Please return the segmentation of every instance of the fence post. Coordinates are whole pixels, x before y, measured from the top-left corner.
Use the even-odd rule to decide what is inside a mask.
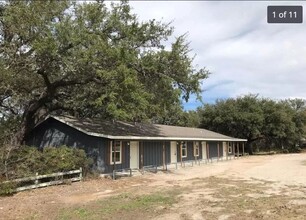
[[[35,179],[35,185],[39,184],[38,183],[38,177],[37,179],[38,175],[38,172],[36,172],[35,176],[36,174]]]
[[[80,167],[80,172],[79,176],[80,180],[81,181],[83,177],[82,171],[82,167]]]

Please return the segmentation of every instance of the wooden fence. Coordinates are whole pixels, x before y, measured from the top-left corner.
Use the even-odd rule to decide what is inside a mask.
[[[38,173],[37,172],[35,176],[16,179],[8,181],[2,182],[3,183],[16,183],[21,186],[16,188],[16,192],[43,187],[54,185],[63,184],[61,183],[70,182],[81,181],[82,179],[82,168],[79,169],[65,172],[61,172],[43,175],[38,175]],[[65,176],[70,176],[66,179]]]

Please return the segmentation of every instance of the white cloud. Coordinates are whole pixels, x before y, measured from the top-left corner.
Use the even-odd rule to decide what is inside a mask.
[[[306,98],[306,41],[306,24],[268,24],[266,17],[267,5],[301,5],[306,9],[306,2],[228,2],[194,1],[188,2],[162,1],[158,2],[154,1],[134,1],[130,3],[141,20],[156,19],[166,22],[173,21],[176,36],[181,35],[188,32],[188,39],[193,52],[197,54],[195,61],[200,67],[206,66],[213,74],[203,84],[203,89],[208,89],[203,95],[204,101],[220,98],[229,97],[252,93],[257,93],[261,96],[277,99],[286,98]]]

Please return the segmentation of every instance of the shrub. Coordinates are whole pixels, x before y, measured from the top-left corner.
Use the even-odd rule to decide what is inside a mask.
[[[6,182],[4,183],[0,183],[0,196],[5,196],[12,195],[15,191],[17,185],[15,184],[17,183],[10,182]]]
[[[71,148],[66,146],[56,147],[47,147],[42,151],[36,148],[32,147],[23,146],[22,148],[16,149],[12,151],[8,160],[6,160],[6,169],[3,168],[5,162],[3,158],[0,158],[1,168],[1,172],[3,176],[9,177],[9,179],[13,179],[35,175],[36,171],[40,174],[47,174],[57,172],[67,171],[75,169],[79,169],[81,166],[86,172],[91,164],[91,160],[86,157],[84,150],[75,148]]]
[[[23,148],[16,149],[12,151],[9,158],[7,162],[8,164],[7,168],[8,176],[13,179],[18,178],[34,175],[37,172],[39,172],[43,164],[41,159],[42,155],[40,151],[36,148],[32,147],[21,147]]]
[[[289,150],[287,149],[283,149],[282,152],[283,153],[287,154],[288,152],[289,154]]]
[[[297,146],[293,146],[288,149],[290,153],[299,153],[303,150],[299,147]]]
[[[61,171],[67,171],[75,169],[79,169],[81,167],[87,170],[90,164],[90,160],[86,157],[84,150],[75,148],[70,148],[66,146],[62,146],[56,148],[52,147],[48,147],[44,149],[43,154],[43,160],[45,161],[44,166],[44,171],[45,173],[49,173]]]

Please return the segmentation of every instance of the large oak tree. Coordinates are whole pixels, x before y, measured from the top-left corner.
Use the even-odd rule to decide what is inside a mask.
[[[188,44],[184,36],[179,36],[170,46],[166,47],[168,38],[173,35],[173,27],[169,24],[154,20],[142,22],[132,12],[128,2],[118,2],[108,7],[102,2],[44,1],[4,1],[0,7],[0,116],[6,118],[13,117],[19,120],[19,128],[13,143],[19,145],[41,117],[53,112],[74,114],[80,117],[98,117],[140,121],[166,115],[167,109],[176,107],[181,108],[180,98],[188,99],[190,94],[200,94],[200,81],[208,77],[208,72],[204,69],[194,69]]]

